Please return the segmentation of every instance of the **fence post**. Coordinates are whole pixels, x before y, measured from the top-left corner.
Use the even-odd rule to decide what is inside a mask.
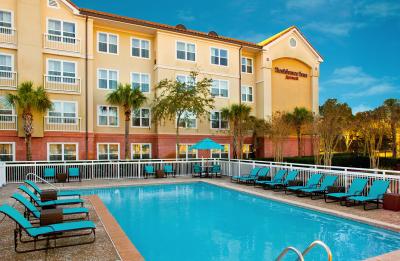
[[[6,186],[6,166],[4,162],[0,162],[0,187],[4,186],[5,184]]]
[[[239,158],[238,163],[238,175],[240,178],[241,174],[241,162]]]
[[[138,178],[141,178],[141,164],[140,159],[137,164],[138,164]]]
[[[118,160],[117,165],[117,179],[120,179],[120,163]]]
[[[348,172],[346,171],[348,171],[346,167],[344,170],[344,177],[345,181],[344,182],[345,192],[347,192],[348,180]]]
[[[231,160],[229,156],[228,163],[228,168],[229,176],[232,176],[231,169],[231,163],[232,165]]]
[[[91,166],[90,164],[91,168],[90,167],[91,170],[91,180],[93,180],[94,166],[94,161],[91,161]]]

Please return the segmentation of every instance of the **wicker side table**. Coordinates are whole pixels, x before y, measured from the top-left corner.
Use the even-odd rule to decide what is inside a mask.
[[[41,210],[40,221],[40,225],[43,226],[59,223],[62,223],[63,221],[63,216],[62,209],[55,208],[53,209],[45,209]]]
[[[388,193],[384,195],[383,200],[383,208],[387,210],[398,211],[400,211],[400,194],[390,193]]]

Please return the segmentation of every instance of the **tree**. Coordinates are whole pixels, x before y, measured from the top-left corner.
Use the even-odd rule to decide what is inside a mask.
[[[320,136],[321,147],[323,151],[323,161],[326,166],[331,166],[332,162],[333,154],[338,144],[342,139],[343,132],[345,131],[352,116],[352,112],[350,107],[345,103],[340,103],[335,99],[329,99],[319,108],[320,116],[320,120],[317,127],[319,136]]]
[[[270,127],[268,131],[269,136],[272,142],[273,146],[274,161],[278,162],[282,162],[283,160],[283,146],[285,141],[288,137],[290,133],[290,124],[287,120],[286,114],[281,112],[275,112],[272,116],[269,123]]]
[[[221,111],[221,116],[226,119],[230,122],[231,129],[233,137],[233,158],[243,157],[243,151],[242,149],[243,145],[243,141],[245,129],[245,122],[250,118],[251,107],[245,104],[233,104],[229,107],[223,108]]]
[[[182,82],[175,80],[164,79],[159,82],[156,87],[156,90],[160,92],[154,101],[152,107],[152,114],[154,122],[160,122],[164,120],[176,121],[176,144],[178,149],[180,144],[179,133],[180,127],[182,123],[185,124],[189,122],[191,114],[193,114],[200,118],[208,114],[210,110],[214,108],[214,99],[211,95],[210,89],[212,84],[212,79],[204,78],[200,81],[196,81],[198,74],[197,72],[190,72],[190,82]]]
[[[18,87],[16,94],[7,94],[6,98],[9,103],[17,108],[17,109],[22,111],[23,126],[25,139],[26,149],[26,159],[31,162],[32,159],[32,154],[31,141],[33,130],[33,112],[36,111],[40,113],[43,113],[52,108],[52,103],[43,87],[40,86],[35,89],[32,82],[29,81],[21,83]]]
[[[257,152],[260,147],[258,140],[259,137],[264,137],[270,128],[270,126],[269,122],[265,121],[264,119],[260,119],[254,116],[250,116],[247,121],[244,125],[244,135],[251,135],[252,139],[253,147],[253,151],[254,155],[257,155]]]
[[[124,84],[126,85],[119,84],[116,90],[108,94],[106,99],[109,104],[123,107],[125,118],[125,159],[130,159],[129,135],[131,115],[133,110],[139,109],[143,105],[147,99],[143,94],[137,87],[132,89],[130,84]]]
[[[399,124],[400,120],[400,103],[399,99],[395,99],[391,98],[392,99],[386,99],[384,102],[383,107],[385,110],[386,117],[390,124],[390,128],[392,144],[392,156],[394,159],[397,158],[397,128]]]
[[[301,150],[301,146],[302,140],[301,138],[304,126],[307,124],[311,123],[313,119],[313,115],[310,111],[303,107],[296,107],[293,112],[289,113],[286,114],[286,116],[287,120],[291,123],[294,128],[296,132],[298,149],[298,156],[302,156]]]

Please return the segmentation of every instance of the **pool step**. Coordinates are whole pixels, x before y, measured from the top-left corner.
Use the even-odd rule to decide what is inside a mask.
[[[330,248],[323,242],[319,240],[317,240],[313,242],[302,252],[301,252],[296,248],[292,246],[285,248],[277,258],[276,261],[280,261],[289,251],[295,252],[298,257],[298,260],[303,261],[305,260],[304,257],[305,256],[309,253],[311,249],[318,245],[322,246],[326,252],[328,256],[328,261],[332,261],[332,254]]]

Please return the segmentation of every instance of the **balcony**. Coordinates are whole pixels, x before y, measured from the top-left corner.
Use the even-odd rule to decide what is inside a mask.
[[[81,48],[80,39],[75,38],[73,37],[69,37],[57,35],[49,34],[45,33],[43,41],[45,49],[54,50],[72,53],[76,53],[77,54],[81,52]]]
[[[17,115],[4,114],[0,114],[0,130],[17,130]]]
[[[81,118],[75,117],[61,117],[49,116],[45,116],[44,119],[44,130],[47,131],[56,131],[73,132],[77,132],[81,131]]]
[[[17,43],[17,34],[16,30],[11,28],[5,27],[0,27],[0,44],[16,45]]]
[[[8,71],[1,71],[0,69],[0,89],[17,89],[17,74],[16,72]]]
[[[53,92],[74,93],[80,93],[81,85],[80,80],[79,78],[62,76],[46,75],[44,75],[44,87],[46,91]]]

